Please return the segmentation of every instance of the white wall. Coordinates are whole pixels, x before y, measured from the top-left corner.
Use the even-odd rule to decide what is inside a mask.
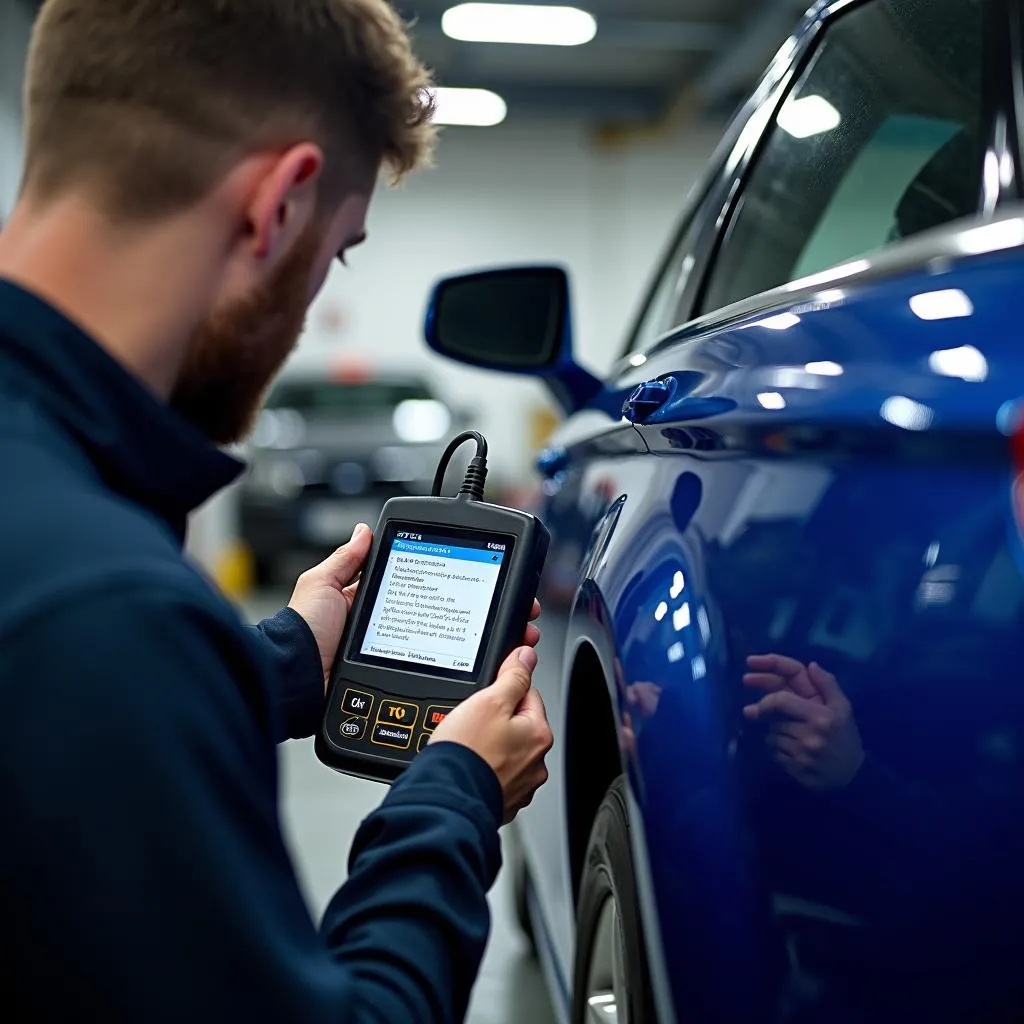
[[[381,190],[369,215],[369,241],[351,254],[349,269],[336,268],[313,310],[296,364],[357,355],[388,365],[422,365],[460,400],[468,395],[481,412],[480,426],[496,439],[495,468],[519,476],[529,465],[528,439],[522,422],[532,406],[546,401],[543,390],[534,383],[464,369],[428,355],[421,340],[424,305],[432,283],[441,275],[477,266],[532,261],[557,261],[568,265],[574,282],[578,354],[592,369],[605,370],[618,353],[650,273],[679,216],[683,200],[721,136],[721,125],[699,127],[677,139],[639,143],[614,151],[597,149],[584,126],[552,123],[511,124],[495,129],[446,129],[435,170],[417,175],[400,189]]]
[[[0,226],[6,220],[18,190],[22,154],[21,131],[21,85],[24,72],[26,51],[32,22],[30,8],[20,0],[0,0]]]

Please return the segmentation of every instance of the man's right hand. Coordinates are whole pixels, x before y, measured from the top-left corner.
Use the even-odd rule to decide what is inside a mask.
[[[512,653],[502,667],[494,684],[474,695],[455,708],[433,734],[430,742],[455,742],[468,747],[485,760],[496,773],[504,795],[505,823],[512,821],[519,811],[530,803],[537,789],[547,781],[548,773],[543,760],[554,742],[541,697],[532,686],[532,675],[537,663],[537,654],[529,647],[523,647]]]

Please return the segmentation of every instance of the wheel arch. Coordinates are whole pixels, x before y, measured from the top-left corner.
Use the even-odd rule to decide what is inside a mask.
[[[571,671],[566,712],[565,757],[566,803],[569,854],[573,901],[577,901],[584,860],[594,818],[609,786],[622,772],[617,723],[612,706],[607,676],[598,653],[590,643],[584,641],[577,647]]]

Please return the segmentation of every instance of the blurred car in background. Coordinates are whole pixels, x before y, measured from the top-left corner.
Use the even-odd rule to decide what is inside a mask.
[[[241,538],[252,554],[257,582],[270,584],[285,573],[286,563],[298,556],[319,557],[347,540],[359,521],[374,526],[384,503],[391,497],[427,491],[444,444],[451,433],[466,417],[442,400],[425,378],[415,375],[377,373],[351,366],[334,375],[308,374],[285,377],[272,389],[252,436],[248,457],[251,467],[241,486],[239,520]]]

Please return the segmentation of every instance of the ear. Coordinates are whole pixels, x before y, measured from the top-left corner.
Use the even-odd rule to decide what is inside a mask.
[[[253,256],[259,260],[275,262],[283,253],[288,252],[313,219],[316,210],[318,187],[323,172],[324,158],[322,150],[314,144],[306,142],[291,147],[267,165],[250,199],[247,211]]]

